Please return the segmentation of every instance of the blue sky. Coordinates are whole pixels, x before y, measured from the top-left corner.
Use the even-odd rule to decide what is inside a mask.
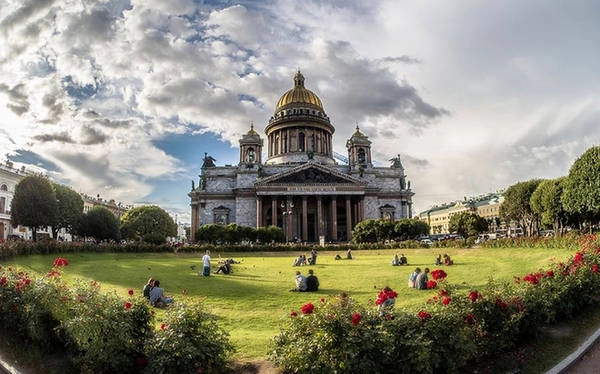
[[[471,1],[449,2],[380,0],[376,1],[323,1],[59,0],[0,0],[0,147],[14,163],[43,172],[81,192],[131,204],[158,204],[186,223],[190,214],[188,194],[193,179],[197,182],[204,152],[208,152],[221,165],[238,163],[238,140],[252,122],[261,134],[279,97],[293,85],[293,75],[299,67],[306,78],[306,86],[320,97],[335,129],[333,150],[345,155],[345,142],[358,124],[373,143],[373,155],[379,166],[387,166],[391,157],[400,154],[413,189],[416,213],[437,204],[497,190],[530,178],[554,178],[568,174],[569,166],[589,147],[598,144],[600,116],[600,22],[600,3],[593,1]]]

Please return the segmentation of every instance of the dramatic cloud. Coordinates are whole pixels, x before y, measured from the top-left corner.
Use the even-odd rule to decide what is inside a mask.
[[[542,1],[497,3],[454,3],[334,1],[206,2],[187,0],[111,0],[95,1],[6,0],[0,10],[0,147],[20,161],[27,155],[51,169],[52,175],[86,193],[131,202],[157,200],[187,221],[189,181],[197,178],[203,152],[209,152],[225,163],[236,162],[238,140],[252,121],[258,131],[264,129],[280,95],[291,88],[297,68],[306,76],[306,86],[320,97],[336,129],[333,146],[338,153],[345,153],[345,142],[358,125],[373,143],[373,154],[379,166],[387,166],[390,158],[400,154],[414,191],[416,211],[437,203],[507,187],[518,180],[565,175],[574,158],[598,141],[599,104],[595,79],[600,60],[597,16],[600,6],[594,2],[563,4]],[[190,151],[161,140],[177,137],[203,138],[205,133],[220,141],[186,144]]]

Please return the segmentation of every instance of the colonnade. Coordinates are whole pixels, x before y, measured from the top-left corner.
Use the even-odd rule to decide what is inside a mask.
[[[322,237],[329,241],[349,241],[352,237],[352,229],[356,224],[364,219],[364,201],[362,196],[354,195],[287,195],[285,196],[258,196],[256,210],[257,227],[263,227],[272,225],[280,227],[284,230],[287,241],[300,241],[317,242]]]

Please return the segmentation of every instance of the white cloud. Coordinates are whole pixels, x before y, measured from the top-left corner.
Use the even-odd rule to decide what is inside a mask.
[[[0,10],[0,143],[7,153],[29,151],[57,167],[59,175],[93,196],[99,189],[118,199],[137,201],[156,191],[156,182],[197,175],[198,170],[185,170],[215,144],[199,145],[199,157],[181,159],[156,145],[171,134],[210,133],[235,145],[252,120],[259,131],[265,126],[280,95],[292,87],[292,76],[299,67],[305,75],[307,87],[319,95],[335,127],[335,151],[345,153],[344,143],[358,125],[373,141],[373,154],[383,167],[393,155],[401,154],[415,193],[416,211],[432,204],[504,187],[527,178],[565,175],[570,164],[585,148],[598,143],[599,86],[594,78],[600,61],[597,17],[600,6],[594,2],[563,4],[542,1],[501,3],[394,1],[368,3],[361,1],[247,2],[229,6],[184,0],[23,1],[6,0]],[[186,201],[186,181],[180,192]]]

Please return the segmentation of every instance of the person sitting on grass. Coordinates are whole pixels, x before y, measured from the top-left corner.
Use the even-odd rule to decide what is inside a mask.
[[[306,278],[306,286],[307,286],[306,290],[307,292],[311,292],[318,291],[319,284],[319,280],[318,279],[314,274],[313,270],[309,268],[308,273],[309,274]]]
[[[164,289],[160,287],[160,283],[159,279],[154,281],[154,286],[150,292],[150,297],[149,297],[151,305],[157,307],[163,307],[169,304],[173,303],[174,299],[171,297],[164,295]]]
[[[155,282],[153,278],[149,278],[148,282],[144,285],[143,290],[143,296],[148,299],[150,298],[150,292],[151,290],[154,286],[154,282]]]
[[[232,270],[230,263],[231,265],[230,259],[226,259],[224,260],[219,260],[219,267],[217,271],[215,271],[215,274],[222,272],[225,274],[230,274]]]
[[[351,249],[349,249],[347,250],[346,259],[351,259],[349,260],[353,259],[352,253]]]
[[[444,254],[444,265],[451,266],[449,265],[453,265],[453,260],[451,260],[450,256],[448,254]]]
[[[417,276],[415,282],[415,288],[418,289],[423,290],[427,290],[428,274],[430,272],[429,268],[425,268],[424,271]]]
[[[391,262],[391,265],[394,266],[399,266],[400,264],[400,260],[398,254],[396,253],[393,258]]]
[[[411,288],[415,288],[415,283],[417,276],[421,273],[421,269],[418,267],[416,267],[413,273],[411,273],[408,279],[408,287]]]
[[[403,253],[400,257],[400,265],[408,265],[407,259],[405,255]]]
[[[296,285],[296,287],[290,291],[306,292],[307,288],[306,277],[302,275],[300,271],[296,271],[295,281]]]
[[[437,266],[439,266],[443,264],[442,259],[441,253],[440,255],[439,253],[436,259],[435,264]]]

